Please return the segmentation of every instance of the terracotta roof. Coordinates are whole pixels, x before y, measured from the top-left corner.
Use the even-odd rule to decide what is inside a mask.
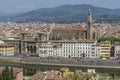
[[[13,70],[14,74],[16,74],[23,71],[23,69],[22,68],[18,68],[14,67]]]
[[[53,43],[54,46],[60,46],[62,44],[58,43]]]
[[[13,47],[15,45],[11,44],[0,44],[0,47]]]
[[[97,45],[91,45],[94,46],[100,46],[100,43],[95,44]]]
[[[57,27],[52,30],[75,30],[86,31],[87,29],[88,28],[76,27]]]
[[[29,79],[31,80],[63,80],[63,77],[62,77],[56,73],[54,72],[38,72]]]
[[[120,45],[120,42],[115,42],[114,44],[116,45]]]
[[[86,39],[84,40],[65,40],[53,41],[56,42],[95,42],[97,40],[90,40]]]
[[[101,44],[108,43],[110,43],[110,41],[103,41],[105,42],[101,42]]]

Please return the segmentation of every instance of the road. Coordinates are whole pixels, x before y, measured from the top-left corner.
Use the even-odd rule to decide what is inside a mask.
[[[68,66],[79,66],[94,67],[99,67],[104,68],[102,67],[107,68],[120,68],[120,60],[114,59],[115,60],[108,59],[104,60],[100,59],[87,59],[73,58],[46,58],[32,57],[26,57],[28,58],[23,58],[22,61],[22,63],[36,64],[51,65],[61,65],[65,66],[63,65]]]
[[[71,66],[80,66],[85,67],[83,66],[90,67],[94,67],[109,68],[120,68],[120,60],[114,59],[115,60],[108,59],[104,60],[100,59],[87,59],[73,58],[47,58],[33,57],[24,57],[18,56],[14,56],[12,57],[0,57],[0,59],[13,60],[20,63],[29,64],[35,64],[50,65],[56,65]]]

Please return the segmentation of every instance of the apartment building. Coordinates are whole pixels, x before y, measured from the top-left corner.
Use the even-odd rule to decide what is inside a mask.
[[[120,42],[115,42],[114,47],[114,57],[117,57],[115,58],[120,57]]]
[[[14,54],[14,45],[10,44],[7,44],[1,41],[0,42],[0,56],[13,56]]]
[[[100,56],[103,58],[109,58],[110,56],[111,49],[111,45],[110,41],[104,41],[106,42],[101,42],[100,45]]]
[[[92,45],[91,56],[89,57],[94,58],[100,58],[100,44],[95,44],[97,45]]]
[[[41,48],[38,50],[40,50],[39,55],[41,57],[51,57],[49,56],[54,57],[73,57],[88,58],[99,58],[99,54],[100,48],[99,46],[95,46],[97,42],[98,41],[92,40],[61,40],[60,42],[59,40],[57,44],[60,44],[58,45],[54,46],[56,45],[54,43],[50,43],[50,42],[39,47]]]
[[[60,42],[62,42],[62,48],[61,46],[62,50],[62,56],[65,57],[75,57],[88,58],[92,58],[91,51],[92,53],[92,45],[95,45],[97,42],[94,40],[65,40]]]
[[[49,42],[48,43],[41,45],[39,51],[40,51],[39,54],[40,57],[60,57],[61,55],[60,56],[61,50],[61,49],[59,45],[51,44],[53,43]]]

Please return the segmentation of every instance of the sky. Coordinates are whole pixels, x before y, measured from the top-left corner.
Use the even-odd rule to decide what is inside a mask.
[[[54,7],[67,4],[74,4],[72,5],[79,4],[89,4],[94,6],[107,8],[114,9],[120,8],[120,0],[0,0],[0,12],[5,13],[12,13],[25,12],[41,8],[47,8]]]

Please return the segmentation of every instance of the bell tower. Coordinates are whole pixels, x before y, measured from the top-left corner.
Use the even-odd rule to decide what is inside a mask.
[[[88,26],[87,37],[87,39],[93,39],[93,30],[92,32],[93,27],[92,14],[90,9],[89,8],[88,15],[88,24],[87,22]]]

